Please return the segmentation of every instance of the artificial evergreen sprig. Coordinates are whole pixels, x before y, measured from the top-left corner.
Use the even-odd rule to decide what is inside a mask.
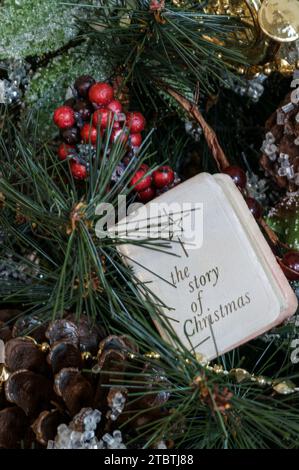
[[[162,439],[173,439],[175,448],[191,449],[206,448],[226,448],[243,449],[266,448],[299,448],[298,410],[299,392],[294,390],[299,378],[298,372],[294,372],[292,363],[288,363],[282,347],[278,347],[270,358],[265,355],[265,349],[256,355],[256,367],[251,367],[253,374],[242,368],[242,347],[217,359],[209,366],[199,360],[184,348],[172,331],[167,322],[152,310],[153,318],[172,336],[174,347],[164,341],[157,332],[146,320],[134,319],[130,321],[129,333],[132,339],[139,347],[140,354],[133,357],[139,361],[134,371],[126,374],[122,386],[129,386],[128,393],[130,400],[138,402],[143,396],[155,396],[160,393],[169,398],[163,403],[164,415],[140,425],[138,429],[138,439],[142,435],[146,440],[145,448]],[[132,411],[127,411],[127,423],[136,418]],[[116,331],[123,331],[125,324],[122,318]],[[148,370],[156,370],[156,380],[151,379]],[[273,378],[269,379],[264,376],[269,370],[270,362]],[[142,355],[150,346],[155,353]],[[156,411],[162,406],[160,402],[152,406]],[[229,363],[231,368],[230,372],[223,370]],[[120,385],[119,378],[115,384]],[[259,351],[255,344],[255,352]]]
[[[242,42],[238,43],[233,33],[244,29],[244,25],[240,19],[221,15],[204,14],[205,2],[186,2],[181,6],[172,1],[156,2],[137,0],[118,3],[103,1],[100,6],[87,9],[90,13],[82,25],[82,29],[95,44],[99,43],[113,66],[123,69],[127,80],[131,80],[141,93],[149,93],[156,79],[161,79],[169,83],[176,83],[181,90],[187,90],[192,93],[197,82],[199,82],[201,91],[211,91],[216,83],[222,80],[229,80],[229,74],[230,64],[247,64],[246,48]]]
[[[125,145],[119,139],[113,144],[109,143],[112,130],[112,123],[103,138],[99,137],[96,156],[91,149],[89,175],[86,181],[80,184],[76,183],[71,174],[68,160],[61,162],[53,154],[48,145],[41,145],[34,140],[30,144],[25,136],[20,131],[14,130],[11,142],[1,138],[2,160],[2,169],[0,183],[0,191],[3,196],[3,206],[0,212],[0,222],[5,234],[5,244],[1,249],[1,263],[7,262],[7,251],[14,254],[13,262],[22,265],[28,280],[22,283],[19,279],[11,279],[1,282],[1,301],[22,303],[34,307],[35,313],[46,319],[50,316],[61,315],[65,309],[73,309],[79,317],[83,311],[94,318],[97,316],[105,322],[108,317],[120,314],[131,307],[132,300],[130,295],[125,296],[126,287],[131,285],[132,273],[121,262],[115,245],[122,243],[121,238],[113,236],[99,239],[96,235],[95,226],[98,219],[96,208],[101,202],[110,203],[117,209],[118,194],[129,194],[132,190],[128,183],[136,170],[146,158],[150,157],[149,139],[145,140],[136,158],[132,159],[117,182],[110,187],[110,182],[115,169],[126,153]],[[33,252],[38,261],[38,265],[29,257]],[[124,306],[127,299],[128,307]]]

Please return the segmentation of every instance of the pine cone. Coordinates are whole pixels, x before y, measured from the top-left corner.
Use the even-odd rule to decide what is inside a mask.
[[[5,345],[5,365],[8,376],[0,389],[0,448],[31,447],[46,446],[49,440],[53,441],[57,432],[57,427],[62,423],[66,425],[84,408],[99,409],[103,417],[97,432],[101,435],[105,433],[113,433],[119,425],[127,420],[127,414],[123,417],[122,412],[134,413],[143,410],[143,421],[149,422],[159,415],[159,410],[168,398],[155,392],[154,384],[160,382],[162,373],[146,365],[146,374],[148,383],[143,385],[145,390],[153,390],[153,393],[135,402],[133,408],[128,399],[128,390],[119,384],[128,381],[125,372],[133,370],[127,358],[129,353],[137,353],[136,347],[124,336],[109,336],[105,338],[102,330],[97,325],[91,325],[88,319],[83,316],[76,322],[74,316],[69,314],[44,326],[36,317],[19,318],[12,327],[4,323],[1,330]],[[10,320],[17,312],[0,311],[0,319]],[[146,410],[155,406],[157,410]],[[24,333],[31,336],[18,336]]]
[[[265,127],[267,132],[262,147],[263,154],[260,160],[260,164],[264,169],[274,180],[277,185],[281,188],[292,190],[296,190],[299,185],[299,104],[293,104],[291,101],[291,94],[289,93],[280,106],[267,121]]]

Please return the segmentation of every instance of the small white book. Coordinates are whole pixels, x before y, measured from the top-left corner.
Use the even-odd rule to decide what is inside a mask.
[[[145,244],[127,243],[117,246],[125,262],[132,267],[136,278],[147,286],[160,306],[161,315],[167,319],[182,343],[191,351],[212,359],[265,332],[296,312],[297,299],[241,194],[229,176],[221,174],[212,175],[202,173],[179,185],[150,202],[119,222],[114,228],[123,239],[126,228],[127,240],[143,239]],[[158,241],[150,238],[161,238],[159,249],[151,249],[147,243],[152,243],[153,248]],[[171,340],[157,323],[161,335]]]

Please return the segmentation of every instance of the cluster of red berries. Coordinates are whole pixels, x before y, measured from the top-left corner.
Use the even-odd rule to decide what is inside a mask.
[[[108,125],[113,127],[110,138],[111,142],[115,142],[119,139],[131,149],[138,149],[142,143],[142,132],[145,127],[145,117],[139,112],[132,112],[124,113],[121,102],[114,97],[114,88],[107,82],[96,83],[93,77],[86,75],[78,78],[74,85],[74,97],[67,100],[64,105],[57,108],[54,113],[54,122],[59,128],[63,142],[58,149],[58,157],[63,160],[70,156],[70,165],[73,176],[77,179],[85,179],[87,175],[87,167],[77,156],[77,144],[88,144],[95,146],[98,139],[98,134],[103,135]]]
[[[160,167],[151,174],[149,174],[149,167],[144,163],[138,170],[135,174],[131,180],[131,184],[134,188],[137,193],[139,200],[143,202],[147,202],[153,199],[158,195],[162,193],[171,188],[175,181],[175,174],[173,170],[170,166],[166,165]]]

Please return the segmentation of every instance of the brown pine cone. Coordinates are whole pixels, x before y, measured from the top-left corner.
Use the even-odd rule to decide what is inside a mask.
[[[262,146],[263,155],[261,156],[260,163],[264,169],[274,180],[279,187],[291,190],[296,190],[299,185],[299,104],[292,103],[291,98],[291,93],[289,93],[276,111],[271,116],[266,123],[265,127],[266,131],[265,139]]]
[[[83,316],[76,323],[74,315],[68,314],[62,319],[56,320],[44,326],[36,317],[19,318],[14,325],[7,325],[9,332],[3,327],[5,348],[5,372],[8,376],[0,389],[0,448],[9,448],[39,446],[46,446],[48,441],[54,439],[59,423],[67,424],[84,408],[91,408],[100,410],[104,418],[101,422],[99,432],[111,432],[121,423],[127,421],[127,414],[122,415],[122,411],[130,413],[143,410],[141,424],[145,420],[149,422],[160,414],[159,410],[169,397],[157,393],[154,386],[160,382],[162,373],[145,365],[147,378],[143,388],[154,392],[138,400],[133,399],[133,407],[128,399],[128,390],[122,384],[139,377],[128,379],[126,372],[131,372],[132,361],[128,361],[128,353],[139,354],[135,346],[124,336],[109,336],[105,338],[102,330]],[[1,317],[10,320],[13,315],[7,311]],[[30,336],[15,336],[24,333]],[[146,408],[152,408],[148,413]]]

